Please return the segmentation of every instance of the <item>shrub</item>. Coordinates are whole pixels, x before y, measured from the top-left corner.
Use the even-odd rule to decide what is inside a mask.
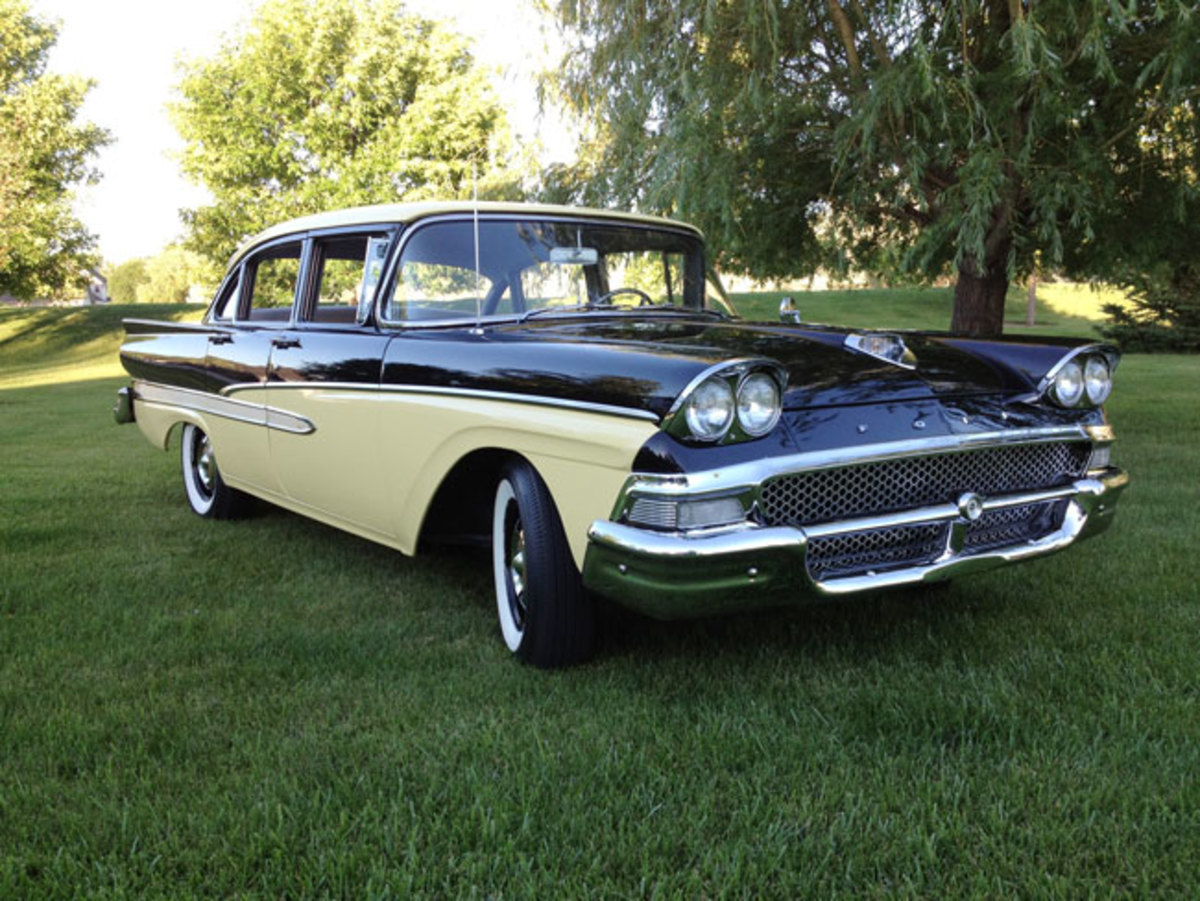
[[[1192,262],[1170,263],[1164,262],[1147,269],[1128,272],[1121,280],[1122,286],[1128,289],[1130,303],[1125,307],[1109,304],[1103,307],[1111,322],[1101,332],[1127,351],[1200,353],[1200,266]]]

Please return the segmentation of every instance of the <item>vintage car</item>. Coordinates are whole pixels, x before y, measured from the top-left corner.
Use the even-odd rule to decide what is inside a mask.
[[[578,662],[593,652],[597,595],[662,619],[937,581],[1055,552],[1106,529],[1128,476],[1109,462],[1113,433],[1102,410],[1119,357],[1111,346],[1058,339],[981,340],[944,333],[856,331],[805,323],[786,300],[778,322],[746,322],[735,317],[711,276],[700,232],[672,220],[566,207],[449,203],[372,206],[301,218],[270,229],[238,249],[207,313],[197,325],[127,319],[121,359],[133,382],[119,394],[116,415],[163,449],[178,426],[184,487],[192,509],[202,517],[234,517],[251,495],[410,554],[437,542],[490,543],[500,632],[517,657],[544,667]]]

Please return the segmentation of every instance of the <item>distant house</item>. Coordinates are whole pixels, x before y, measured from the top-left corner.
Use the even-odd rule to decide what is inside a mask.
[[[108,282],[106,277],[94,267],[86,272],[88,278],[86,300],[87,305],[108,303],[110,299],[108,293]]]

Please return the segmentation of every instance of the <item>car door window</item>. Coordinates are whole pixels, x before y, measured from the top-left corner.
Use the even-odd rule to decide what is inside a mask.
[[[380,277],[388,245],[388,237],[384,235],[353,235],[323,239],[316,243],[316,256],[318,273],[316,296],[310,320],[317,323],[352,323],[362,320],[370,306]]]
[[[250,260],[246,268],[251,286],[251,292],[247,315],[248,320],[256,322],[286,324],[290,319],[300,270],[302,242],[296,241],[273,246]]]
[[[228,278],[216,302],[213,306],[213,312],[212,317],[214,321],[228,322],[232,321],[235,315],[240,295],[241,273],[240,269]]]
[[[385,320],[397,322],[430,321],[474,318],[481,307],[494,310],[502,303],[511,310],[511,299],[504,270],[483,259],[480,272],[476,271],[474,232],[472,222],[445,222],[421,227],[406,243],[395,283],[383,311]],[[485,222],[480,229],[486,233],[490,226]]]

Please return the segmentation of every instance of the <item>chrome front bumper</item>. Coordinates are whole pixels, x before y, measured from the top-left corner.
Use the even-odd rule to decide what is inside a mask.
[[[1059,551],[1080,539],[1099,534],[1110,525],[1117,499],[1129,481],[1126,472],[1109,467],[1061,488],[981,499],[983,511],[1060,500],[1068,501],[1061,526],[1043,537],[1003,547],[975,550],[967,549],[964,538],[969,521],[961,504],[942,504],[896,513],[801,528],[745,526],[707,533],[659,532],[601,519],[591,525],[583,575],[587,587],[655,618],[672,619],[788,602],[805,597],[830,596],[941,580]],[[809,540],[916,523],[950,523],[946,546],[940,557],[926,564],[882,568],[859,575],[811,579],[806,563]]]

